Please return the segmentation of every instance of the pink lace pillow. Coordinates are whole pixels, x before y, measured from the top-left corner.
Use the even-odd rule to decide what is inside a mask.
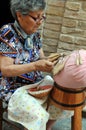
[[[65,61],[66,60],[64,68],[57,74],[53,75],[55,76],[53,77],[55,82],[60,85],[64,87],[71,88],[79,88],[86,87],[86,50],[80,50],[76,51],[73,51],[69,56],[65,57]]]

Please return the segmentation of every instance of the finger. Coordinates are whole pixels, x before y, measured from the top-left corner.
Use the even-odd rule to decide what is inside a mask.
[[[53,63],[48,61],[46,64],[48,67],[52,67],[53,65]]]

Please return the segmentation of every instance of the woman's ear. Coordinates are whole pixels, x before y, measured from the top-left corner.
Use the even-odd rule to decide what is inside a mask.
[[[20,12],[16,12],[16,14],[18,21],[20,21],[22,17],[22,14]]]

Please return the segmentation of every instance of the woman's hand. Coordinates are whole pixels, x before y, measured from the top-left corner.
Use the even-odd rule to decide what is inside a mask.
[[[49,60],[43,59],[44,60],[39,60],[35,62],[35,69],[39,71],[47,72],[51,72],[53,68],[54,64],[55,63],[50,62]]]

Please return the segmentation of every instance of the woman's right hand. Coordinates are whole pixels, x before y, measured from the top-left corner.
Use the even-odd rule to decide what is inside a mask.
[[[51,72],[53,68],[54,64],[55,63],[50,62],[49,60],[43,59],[41,60],[39,60],[35,62],[35,69],[39,71],[47,72]]]

